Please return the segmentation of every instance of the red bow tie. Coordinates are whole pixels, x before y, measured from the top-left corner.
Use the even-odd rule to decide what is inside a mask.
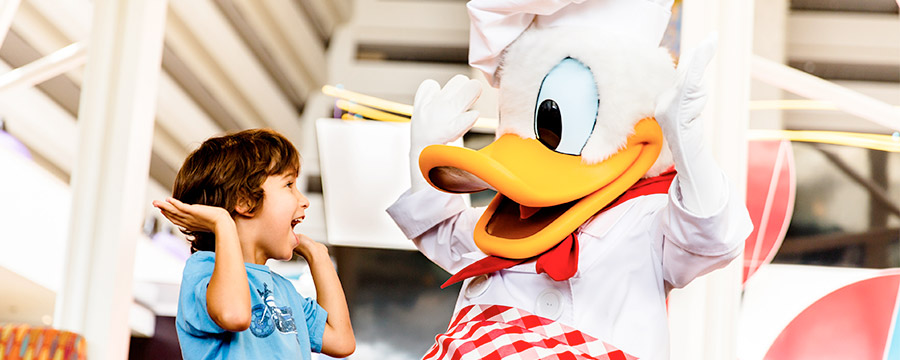
[[[484,274],[488,274],[536,259],[535,269],[538,274],[545,273],[557,282],[569,279],[577,272],[578,262],[578,242],[576,230],[552,248],[534,257],[523,259],[511,259],[493,256],[488,256],[462,269],[445,282],[440,288],[444,288],[455,283],[466,279]],[[608,210],[628,200],[644,195],[666,193],[676,173],[673,168],[655,177],[641,179],[611,203],[602,209],[598,213]]]

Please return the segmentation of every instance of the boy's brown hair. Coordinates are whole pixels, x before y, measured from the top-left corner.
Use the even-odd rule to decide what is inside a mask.
[[[299,173],[299,153],[290,141],[282,135],[270,129],[251,129],[206,140],[195,150],[187,158],[176,176],[173,192],[173,197],[187,204],[198,204],[225,208],[233,217],[240,216],[235,209],[239,204],[246,207],[251,214],[261,209],[263,205],[264,192],[261,186],[268,176],[283,174],[289,172]],[[215,238],[214,233],[182,230],[192,245],[192,251],[215,251]]]

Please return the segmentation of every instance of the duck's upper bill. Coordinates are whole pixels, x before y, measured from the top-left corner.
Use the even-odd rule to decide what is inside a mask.
[[[513,134],[507,134],[486,147],[477,151],[466,148],[440,145],[427,147],[420,156],[419,164],[425,178],[436,188],[452,193],[469,193],[489,189],[494,189],[519,204],[530,207],[548,207],[577,200],[605,186],[618,178],[640,158],[652,155],[651,161],[644,160],[643,170],[634,181],[654,162],[661,146],[661,135],[658,125],[650,118],[637,125],[634,135],[629,137],[626,148],[602,162],[589,165],[583,163],[579,157],[551,151],[535,139],[525,139]]]

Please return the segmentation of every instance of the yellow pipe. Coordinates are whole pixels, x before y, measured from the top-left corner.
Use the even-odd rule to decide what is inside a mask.
[[[857,133],[830,131],[794,130],[748,130],[748,140],[786,140],[802,142],[811,142],[850,146],[872,149],[891,152],[900,152],[900,137],[879,134]]]
[[[347,113],[343,113],[341,117],[342,120],[353,121],[361,121],[365,120],[364,118],[360,117],[356,117],[355,115]]]
[[[413,110],[412,106],[387,100],[339,88],[329,85],[324,85],[321,91],[326,95],[341,99],[347,100],[359,104],[389,112],[397,114],[404,115],[408,117],[412,115]]]
[[[400,116],[364,106],[343,99],[337,100],[336,107],[348,112],[358,114],[371,119],[392,122],[409,122],[410,118]]]

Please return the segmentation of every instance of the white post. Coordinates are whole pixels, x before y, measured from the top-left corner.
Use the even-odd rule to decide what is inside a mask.
[[[753,1],[684,0],[681,48],[683,52],[691,50],[710,33],[716,31],[719,35],[717,55],[708,68],[705,77],[711,96],[703,114],[707,143],[741,199],[745,197],[747,156],[746,137],[749,115],[750,62],[752,51]],[[686,288],[673,291],[669,298],[669,311],[671,334],[671,360],[688,359],[726,360],[737,358],[737,322],[740,303],[742,254],[726,268],[697,279]]]
[[[127,359],[130,336],[128,316],[133,302],[132,289],[134,253],[142,222],[152,140],[167,2],[163,0],[95,0],[88,57],[80,102],[78,152],[71,179],[72,211],[63,288],[56,301],[55,327],[83,334],[87,341],[88,359]]]

